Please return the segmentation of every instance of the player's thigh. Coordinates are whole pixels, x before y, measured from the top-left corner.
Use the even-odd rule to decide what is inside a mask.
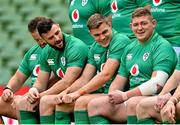
[[[149,110],[154,109],[154,105],[156,104],[157,100],[157,96],[151,96],[149,97],[143,98],[139,103],[138,105],[142,108],[144,109],[148,109]]]
[[[82,96],[77,99],[75,103],[75,110],[84,110],[82,109],[87,110],[88,103],[93,99],[101,96],[104,96],[104,94],[89,94]]]
[[[17,114],[16,111],[17,113],[16,108],[13,108],[12,104],[11,106],[12,102],[13,101],[9,102],[4,102],[0,96],[0,109],[1,107],[0,111],[0,115],[1,115],[13,118],[17,119]]]
[[[110,108],[111,116],[110,114],[109,119],[115,122],[116,123],[123,123],[127,121],[127,109],[126,105],[127,107],[127,102],[123,102],[125,103],[118,104],[113,106],[112,104]]]
[[[88,105],[88,115],[91,116],[100,115],[104,116],[113,121],[117,122],[121,122],[126,120],[126,105],[124,103],[115,105],[110,103],[109,102],[109,97],[107,95],[103,95],[105,96],[98,97],[91,100]]]
[[[161,121],[160,113],[156,111],[154,107],[157,102],[158,96],[151,96],[146,98],[145,98],[140,101],[136,109],[137,111],[135,112],[141,112],[141,110],[145,111],[148,115],[154,118],[156,118],[156,119]],[[139,107],[141,108],[138,108]]]
[[[146,97],[142,96],[134,96],[136,97],[131,97],[131,98],[127,100],[127,114],[130,115],[135,115],[136,113],[136,109],[137,103],[138,105],[140,101],[144,98]]]

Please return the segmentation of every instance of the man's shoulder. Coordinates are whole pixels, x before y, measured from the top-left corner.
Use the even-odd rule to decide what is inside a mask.
[[[26,53],[26,55],[28,54],[39,53],[37,52],[41,53],[42,49],[39,45],[35,44],[37,45],[32,46]]]
[[[84,48],[85,50],[88,49],[87,45],[81,40],[80,39],[75,37],[71,35],[66,34],[65,36],[65,40],[66,48],[74,49],[78,49],[79,47],[79,49]]]
[[[153,39],[153,43],[154,45],[157,44],[157,46],[162,46],[171,47],[172,49],[172,47],[168,40],[167,40],[160,35],[158,33],[155,39]]]

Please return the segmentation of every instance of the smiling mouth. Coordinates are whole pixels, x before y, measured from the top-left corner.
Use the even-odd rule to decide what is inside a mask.
[[[60,41],[56,41],[56,46],[62,47],[61,46],[63,45],[63,41],[59,40]]]
[[[136,33],[139,35],[142,35],[146,32],[138,32],[140,33]]]

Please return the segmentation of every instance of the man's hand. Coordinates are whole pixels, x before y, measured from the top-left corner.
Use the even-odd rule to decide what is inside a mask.
[[[3,101],[8,102],[12,101],[14,96],[12,91],[9,89],[5,89],[2,94],[2,97]]]
[[[76,91],[76,92],[71,93],[64,96],[63,95],[62,101],[65,103],[72,103],[78,98],[81,96],[79,92],[80,91]]]
[[[170,95],[172,94],[168,93],[164,95],[162,95],[157,97],[157,101],[154,106],[154,108],[157,112],[161,112],[160,111],[164,106],[170,98],[172,96]]]
[[[36,102],[40,97],[38,90],[35,88],[30,88],[28,92],[27,102],[28,100],[30,104],[32,104]]]
[[[11,104],[13,107],[14,108],[17,110],[23,110],[33,112],[35,112],[38,104],[39,104],[39,101],[34,102],[36,103],[30,104],[28,100],[27,102],[28,95],[26,94],[27,95],[19,96],[15,96],[13,103]]]
[[[116,90],[114,91],[109,94],[108,93],[109,98],[109,102],[112,104],[118,104],[122,103],[127,100],[127,96],[126,93],[119,90]]]
[[[172,101],[168,101],[161,111],[161,116],[163,120],[164,121],[168,121],[168,123],[175,124],[176,123],[175,118],[175,106],[173,102]]]
[[[62,101],[63,96],[67,95],[67,91],[64,90],[64,91],[59,94],[55,97],[55,104],[59,104],[63,103],[63,99]]]

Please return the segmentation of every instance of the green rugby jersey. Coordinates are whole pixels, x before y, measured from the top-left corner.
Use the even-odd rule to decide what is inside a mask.
[[[105,63],[108,59],[114,59],[119,61],[120,63],[120,60],[126,46],[130,43],[130,39],[128,37],[113,30],[112,40],[110,42],[109,46],[105,48],[106,47],[102,47],[99,43],[95,42],[91,47],[88,54],[88,64],[90,64],[96,67],[97,73],[101,72]],[[112,81],[116,75],[118,73],[115,73],[113,77],[110,81],[106,83],[105,88],[105,93],[107,93],[110,85]]]
[[[176,66],[176,70],[180,70],[180,53],[179,55],[178,62]]]
[[[109,15],[110,13],[110,4],[109,0],[71,0],[71,2],[69,6],[69,17],[72,24],[73,32],[74,36],[80,39],[89,46],[94,42],[94,39],[89,32],[89,30],[87,26],[87,21],[91,15],[96,14],[94,13],[99,13],[105,16]]]
[[[19,66],[18,70],[24,74],[28,77],[30,77],[31,81],[31,86],[33,85],[36,80],[40,68],[39,61],[42,50],[42,49],[39,45],[35,45],[30,49],[29,49],[27,53],[25,55],[20,65]]]
[[[139,7],[143,7],[149,4],[150,4],[150,0],[111,0],[111,6],[112,20],[113,28],[119,32],[122,33],[126,34],[129,38],[135,38],[135,37],[130,27],[131,17],[133,11]]]
[[[64,44],[65,44],[64,50],[58,50],[54,49],[48,45],[43,49],[42,55],[40,59],[40,67],[42,71],[49,72],[54,71],[52,72],[60,78],[63,78],[66,71],[68,67],[81,67],[83,68],[86,63],[88,52],[88,47],[80,40],[70,35],[65,34],[63,33]]]
[[[142,44],[136,40],[126,47],[126,48],[122,57],[121,62],[121,66],[118,72],[118,74],[127,78],[128,80],[129,78],[130,89],[134,88],[147,81],[150,79],[153,72],[154,71],[163,71],[169,74],[169,77],[172,73],[176,65],[177,57],[174,50],[173,49],[169,42],[162,37],[156,33],[154,33],[150,40]]]
[[[174,46],[179,46],[180,48],[180,40],[179,42],[180,36],[180,19],[179,13],[180,15],[180,0],[151,0],[152,4],[152,8],[151,11],[153,15],[153,16],[157,21],[156,31],[165,38]]]

